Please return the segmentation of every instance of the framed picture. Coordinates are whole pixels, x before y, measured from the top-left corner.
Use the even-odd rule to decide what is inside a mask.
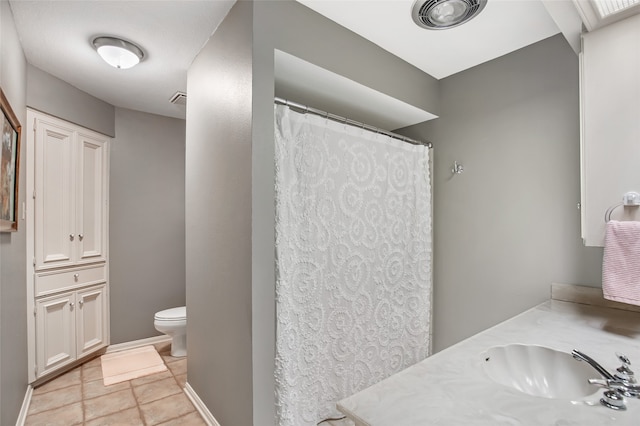
[[[2,134],[0,161],[0,232],[10,232],[17,231],[18,219],[18,184],[20,157],[21,126],[4,93],[0,87],[0,106],[2,113],[0,120],[0,127]]]

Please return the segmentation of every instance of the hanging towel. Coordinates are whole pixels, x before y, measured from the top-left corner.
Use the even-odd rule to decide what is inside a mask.
[[[611,220],[607,223],[603,263],[603,290],[604,298],[615,301],[636,305],[640,305],[640,221],[627,221],[623,222]]]

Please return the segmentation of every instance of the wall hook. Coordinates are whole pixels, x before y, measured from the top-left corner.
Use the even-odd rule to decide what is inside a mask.
[[[464,170],[463,166],[456,161],[455,160],[451,170],[452,172],[452,174],[462,174]]]

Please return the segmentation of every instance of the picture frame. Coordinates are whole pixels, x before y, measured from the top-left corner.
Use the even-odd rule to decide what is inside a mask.
[[[0,108],[2,112],[0,119],[0,127],[2,136],[0,150],[0,232],[16,232],[18,229],[18,206],[20,153],[21,137],[21,126],[2,89],[0,87]]]

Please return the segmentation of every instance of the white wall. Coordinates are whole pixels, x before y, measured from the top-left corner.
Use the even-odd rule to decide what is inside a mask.
[[[580,235],[580,211],[576,208],[580,198],[580,167],[578,58],[560,34],[497,59],[441,80],[441,118],[402,130],[407,136],[433,141],[435,161],[434,192],[434,350],[440,350],[548,299],[552,282],[572,283],[600,286],[602,250],[583,247]],[[464,174],[452,176],[451,167],[455,159],[464,165]]]
[[[160,334],[153,326],[153,315],[160,310],[185,305],[185,212],[184,208],[185,174],[185,120],[177,119],[120,108],[115,108],[115,129],[116,137],[112,139],[110,163],[110,290],[111,344],[141,339]]]
[[[26,275],[26,240],[25,223],[21,218],[18,222],[18,232],[0,234],[0,424],[5,425],[15,424],[27,388],[26,293],[25,279]],[[0,85],[23,128],[22,139],[22,147],[26,146],[25,122],[26,118],[26,61],[21,47],[10,7],[6,0],[0,0]],[[25,199],[26,168],[24,166],[26,155],[23,150],[21,157],[18,206],[21,206]],[[21,207],[18,216],[22,215]]]

